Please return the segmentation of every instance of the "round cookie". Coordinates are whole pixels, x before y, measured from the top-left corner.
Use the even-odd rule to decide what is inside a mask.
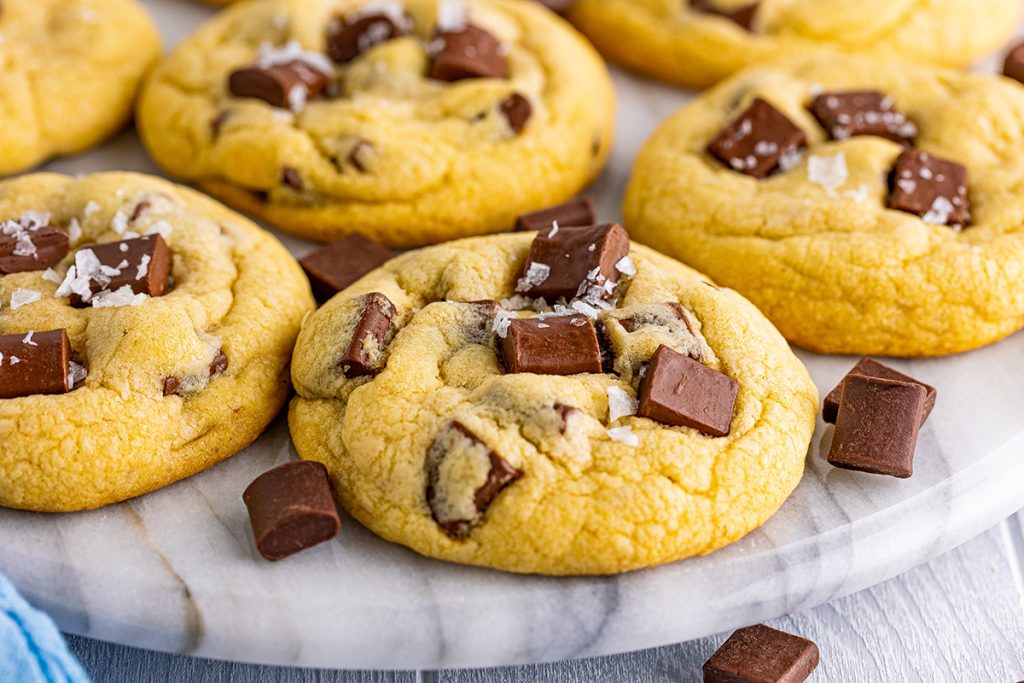
[[[998,340],[1024,326],[1024,294],[1019,285],[1024,274],[1024,163],[1017,152],[1024,143],[1024,88],[995,75],[951,72],[932,68],[833,56],[800,58],[744,72],[708,92],[663,123],[639,154],[624,205],[627,227],[635,238],[682,260],[749,297],[792,343],[823,353],[910,356],[932,356],[966,351]],[[709,150],[726,125],[750,134],[736,145],[740,158],[716,159]],[[773,111],[771,138],[787,146],[804,136],[809,146],[772,166],[781,149],[760,136]],[[758,124],[747,128],[741,121],[751,105],[760,111]],[[873,98],[875,103],[859,113],[845,107],[859,98],[861,106]],[[747,174],[773,171],[762,179]]]
[[[0,506],[42,511],[71,511],[94,508],[141,495],[201,471],[245,448],[260,434],[287,398],[290,352],[304,315],[313,307],[308,284],[294,260],[274,238],[254,224],[199,193],[148,176],[106,172],[77,180],[56,174],[35,174],[0,183],[0,344]],[[60,329],[65,331],[70,348],[61,349]]]
[[[714,286],[694,271],[645,247],[632,246],[631,259],[619,259],[630,244],[620,227],[561,228],[553,238],[523,233],[466,239],[401,255],[340,293],[305,321],[293,358],[293,378],[298,394],[290,406],[289,426],[300,457],[325,463],[344,508],[378,535],[432,557],[512,571],[564,575],[616,573],[710,552],[739,538],[769,519],[799,482],[815,420],[817,392],[803,367],[768,321],[740,295]],[[658,402],[685,374],[688,398],[704,405],[673,412]],[[556,316],[532,295],[546,294],[550,301],[588,275],[590,286],[567,306],[560,298]],[[568,249],[573,254],[547,273],[540,263]]]
[[[308,238],[330,240],[357,231],[393,246],[412,246],[509,228],[517,215],[563,201],[580,191],[602,169],[611,145],[615,98],[606,68],[597,53],[569,25],[537,3],[514,0],[371,2],[364,0],[258,0],[227,8],[202,27],[152,72],[138,107],[139,130],[153,157],[175,175],[196,182],[211,193],[286,230]]]
[[[122,127],[130,117],[139,83],[160,53],[160,38],[152,21],[137,0],[4,0],[0,17],[2,67],[0,71],[0,97],[3,113],[0,117],[0,176],[22,171],[55,156],[75,153],[96,145]]]
[[[706,87],[743,68],[785,55],[796,55],[821,47],[848,52],[868,52],[878,57],[956,67],[965,66],[995,50],[1013,35],[1021,15],[1021,3],[1016,0],[927,0],[864,0],[855,3],[848,0],[601,0],[576,0],[568,15],[604,54],[635,71],[686,87]]]

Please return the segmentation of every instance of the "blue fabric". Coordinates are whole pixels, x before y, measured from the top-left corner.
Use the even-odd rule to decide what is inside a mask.
[[[4,576],[0,574],[0,681],[22,683],[88,683],[88,677],[79,663],[69,651],[61,635],[49,617],[29,605],[18,593]]]

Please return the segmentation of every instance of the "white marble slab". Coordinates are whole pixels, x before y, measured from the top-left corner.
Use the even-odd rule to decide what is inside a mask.
[[[52,516],[0,510],[0,566],[33,602],[52,613],[65,631],[147,648],[252,662],[352,668],[438,668],[539,662],[628,651],[691,639],[797,611],[880,582],[961,543],[1024,506],[1024,385],[1014,373],[1024,352],[1024,334],[986,349],[948,359],[898,363],[900,368],[940,388],[939,403],[922,432],[914,479],[900,481],[833,469],[823,460],[832,432],[820,423],[809,452],[806,478],[777,516],[744,540],[713,555],[614,578],[553,579],[515,576],[439,563],[385,543],[348,519],[338,540],[276,565],[262,561],[253,546],[240,494],[249,481],[269,467],[296,456],[281,419],[252,448],[204,474],[138,500],[92,513]],[[620,95],[619,138],[609,170],[593,188],[605,217],[614,219],[636,150],[658,122],[685,101],[687,94],[616,73]],[[154,171],[132,133],[125,133],[101,150],[50,166],[55,170],[82,172],[115,168]],[[209,11],[180,0],[147,0],[172,44]],[[855,360],[802,355],[824,394]],[[298,254],[310,247],[297,239],[284,240]]]

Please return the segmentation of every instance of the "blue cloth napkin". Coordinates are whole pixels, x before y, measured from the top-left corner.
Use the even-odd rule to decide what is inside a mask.
[[[33,608],[25,601],[4,576],[0,574],[0,681],[23,683],[88,683],[89,679],[79,663],[69,651],[60,633],[52,621],[43,613]]]

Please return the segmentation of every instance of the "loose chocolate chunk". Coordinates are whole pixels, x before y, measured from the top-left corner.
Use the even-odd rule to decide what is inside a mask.
[[[284,184],[298,192],[302,192],[304,189],[304,184],[301,176],[295,168],[287,166],[282,168],[282,181]]]
[[[1012,48],[1005,58],[1003,69],[1003,74],[1008,77],[1024,83],[1024,42]]]
[[[95,245],[89,248],[98,262],[98,267],[90,272],[77,272],[78,278],[88,281],[89,298],[84,297],[82,292],[73,290],[70,296],[72,305],[77,307],[88,306],[93,295],[103,292],[114,292],[126,286],[135,294],[145,294],[151,297],[163,296],[168,290],[170,270],[170,255],[166,243],[159,233],[112,243]]]
[[[513,467],[460,422],[454,421],[440,433],[428,450],[426,499],[433,519],[452,538],[462,540],[468,537],[473,525],[479,522],[490,505],[502,490],[523,476],[522,472]]]
[[[555,223],[561,228],[566,227],[582,227],[594,225],[596,221],[596,215],[592,200],[586,196],[553,207],[521,215],[516,219],[515,231],[551,231]]]
[[[303,60],[294,60],[286,63],[267,65],[253,65],[232,72],[229,77],[229,90],[235,97],[249,97],[259,99],[279,108],[295,108],[323,92],[329,81],[328,76]]]
[[[755,2],[733,9],[724,9],[719,7],[711,0],[690,0],[690,8],[695,11],[720,16],[729,19],[742,28],[748,31],[752,31],[754,23],[759,7],[760,2]]]
[[[590,295],[593,289],[601,290],[600,298],[611,298],[619,275],[616,266],[629,252],[629,238],[625,230],[617,223],[583,227],[560,227],[558,231],[540,231],[534,240],[523,268],[519,291],[533,297],[540,297],[552,300],[562,297],[569,299],[582,294]],[[545,266],[551,270],[541,279],[540,274]]]
[[[807,679],[819,663],[819,650],[812,641],[762,625],[756,625],[738,630],[721,646],[703,666],[703,683],[799,683]]]
[[[472,24],[468,24],[458,31],[439,31],[436,38],[442,48],[435,56],[429,72],[429,78],[450,82],[472,78],[509,78],[508,64],[501,45],[497,38],[485,30]]]
[[[307,276],[318,300],[325,301],[395,256],[395,252],[359,234],[352,234],[318,249],[308,254],[299,261]]]
[[[833,466],[902,478],[910,478],[918,435],[927,401],[927,390],[921,384],[861,375],[849,375],[844,382],[833,439],[828,459]]]
[[[845,379],[851,375],[859,375],[919,384],[926,389],[926,397],[924,411],[921,417],[922,423],[928,418],[936,402],[937,390],[933,387],[918,381],[913,378],[870,358],[865,357],[861,359],[830,393],[824,398],[823,417],[825,422],[834,424],[837,416]]]
[[[22,333],[0,336],[0,399],[4,399],[43,394],[59,394],[69,392],[73,387],[70,379],[71,367],[71,356],[69,339],[64,329],[50,331]]]
[[[499,108],[501,112],[506,119],[510,128],[514,134],[518,135],[522,132],[531,116],[533,109],[531,104],[527,98],[518,93],[512,93],[502,100],[499,104]]]
[[[253,481],[243,494],[243,501],[247,507],[258,551],[266,560],[276,561],[334,538],[340,530],[340,520],[333,498],[326,468],[321,462],[300,461],[285,464],[266,472]]]
[[[811,103],[810,110],[834,140],[844,140],[853,136],[868,135],[882,137],[907,146],[911,146],[918,132],[916,125],[893,107],[892,99],[877,91],[854,91],[852,92],[831,92],[818,95]]]
[[[916,149],[908,149],[900,154],[889,178],[890,192],[888,208],[918,215],[926,222],[961,229],[970,223],[968,192],[968,171],[963,165],[937,157]]]
[[[756,98],[745,111],[724,129],[708,147],[708,152],[724,164],[736,171],[758,178],[766,177],[779,168],[785,169],[806,145],[807,141],[805,133],[788,119],[785,115],[762,98]]]
[[[341,64],[347,63],[377,45],[405,35],[407,30],[386,13],[372,13],[338,18],[329,25],[327,37],[327,53],[334,62]]]
[[[512,319],[505,336],[500,344],[505,366],[509,373],[529,373],[553,375],[567,375],[602,372],[601,352],[594,324],[584,316]]]
[[[59,263],[68,252],[69,240],[67,233],[50,227],[26,228],[14,221],[9,221],[0,226],[0,275],[28,271],[43,270]]]
[[[363,306],[352,338],[339,362],[346,377],[351,378],[377,374],[382,368],[384,350],[394,334],[393,319],[397,310],[390,300],[383,294],[375,292],[365,296]]]
[[[651,360],[640,386],[638,415],[672,426],[683,426],[693,428],[708,436],[720,437],[729,435],[739,385],[736,380],[668,347],[662,344],[657,350]]]

